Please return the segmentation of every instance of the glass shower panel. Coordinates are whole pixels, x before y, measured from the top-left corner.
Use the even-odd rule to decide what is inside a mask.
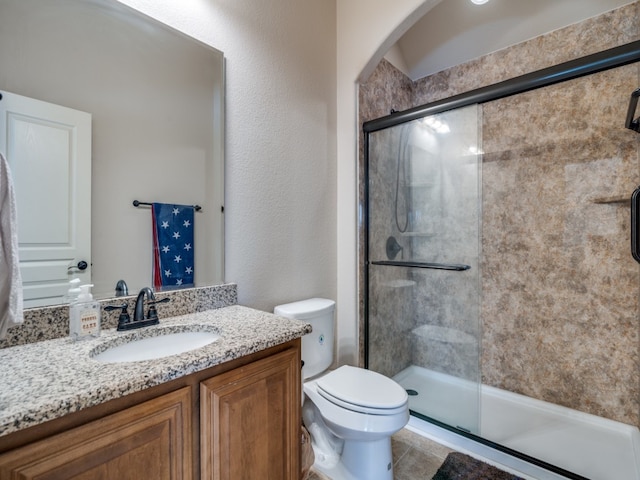
[[[480,156],[479,107],[474,105],[416,120],[370,133],[368,157],[368,352],[368,367],[395,379],[408,391],[411,412],[474,433],[479,433],[480,275]]]

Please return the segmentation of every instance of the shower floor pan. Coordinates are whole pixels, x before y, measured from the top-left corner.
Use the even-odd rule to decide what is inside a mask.
[[[418,395],[409,395],[409,406],[411,410],[453,426],[458,426],[491,441],[577,474],[593,480],[640,480],[640,431],[635,427],[484,385],[478,390],[477,385],[471,382],[416,366],[411,366],[394,376],[395,380],[407,390],[414,390]],[[559,478],[555,474],[533,478]],[[478,416],[477,403],[478,394],[480,398]]]

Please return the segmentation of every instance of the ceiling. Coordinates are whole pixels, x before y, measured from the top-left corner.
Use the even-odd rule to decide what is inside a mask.
[[[418,79],[493,52],[600,14],[632,2],[628,0],[491,0],[483,5],[475,5],[469,0],[442,0],[400,38],[385,57],[389,61],[413,80]]]

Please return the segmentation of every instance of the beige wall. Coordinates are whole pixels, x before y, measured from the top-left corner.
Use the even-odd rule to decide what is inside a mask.
[[[277,304],[315,296],[336,298],[336,162],[335,146],[336,72],[335,2],[300,2],[292,0],[265,1],[225,0],[166,2],[150,0],[125,0],[131,5],[223,51],[226,59],[226,276],[226,281],[238,283],[239,304],[271,311]]]
[[[357,249],[358,241],[357,230],[361,220],[360,213],[357,208],[357,155],[359,140],[359,128],[357,123],[357,83],[369,75],[388,50],[412,24],[441,0],[402,0],[391,2],[384,0],[352,0],[337,2],[337,196],[337,303],[338,362],[357,364],[359,355],[358,336],[359,306],[357,292]]]

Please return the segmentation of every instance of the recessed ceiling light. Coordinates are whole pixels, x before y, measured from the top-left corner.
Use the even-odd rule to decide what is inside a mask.
[[[481,5],[486,3],[490,0],[471,0],[471,2],[477,5]]]

